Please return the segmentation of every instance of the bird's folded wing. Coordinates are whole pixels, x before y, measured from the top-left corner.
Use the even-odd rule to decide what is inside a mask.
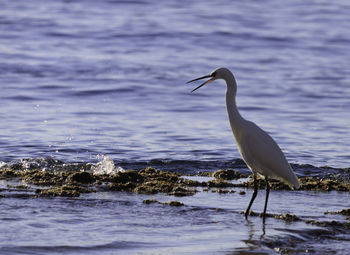
[[[275,141],[264,131],[255,125],[254,132],[247,132],[245,136],[242,141],[243,142],[242,147],[244,147],[244,154],[247,159],[246,163],[250,166],[252,170],[261,174],[262,175],[282,180],[286,182],[290,185],[294,185],[296,178],[292,170],[283,153]]]

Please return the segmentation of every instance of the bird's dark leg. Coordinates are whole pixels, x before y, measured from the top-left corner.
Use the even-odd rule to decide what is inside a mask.
[[[265,179],[266,185],[266,196],[264,209],[263,216],[263,222],[265,222],[265,219],[267,206],[269,195],[270,187],[269,185],[268,178],[266,175]]]
[[[251,200],[247,209],[245,213],[245,215],[246,219],[249,214],[250,210],[250,209],[256,196],[258,191],[258,187],[256,175],[257,174],[253,173],[254,183],[254,190]]]

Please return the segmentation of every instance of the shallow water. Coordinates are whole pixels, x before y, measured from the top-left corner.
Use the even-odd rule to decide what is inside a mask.
[[[264,128],[276,139],[299,176],[337,174],[339,179],[349,181],[350,72],[347,67],[350,58],[348,1],[283,1],[269,0],[262,3],[253,1],[213,1],[206,3],[199,1],[91,1],[87,0],[69,1],[5,1],[0,2],[0,167],[18,165],[20,169],[35,168],[57,171],[65,164],[72,168],[79,168],[69,163],[101,163],[106,154],[118,165],[126,169],[140,169],[150,165],[162,170],[179,171],[184,174],[227,168],[248,171],[239,159],[227,118],[224,99],[225,85],[219,81],[190,94],[195,85],[185,85],[186,81],[207,74],[216,67],[223,66],[232,69],[238,83],[238,105],[243,116]],[[180,208],[141,204],[147,196],[124,193],[103,193],[85,194],[78,198],[26,199],[16,196],[0,200],[1,225],[0,254],[42,254],[131,253],[211,253],[239,254],[284,252],[273,248],[293,246],[296,254],[311,248],[320,254],[329,252],[343,254],[349,247],[349,234],[325,228],[321,228],[300,222],[288,224],[283,221],[268,218],[263,235],[261,218],[253,218],[247,222],[240,213],[247,205],[250,195],[249,189],[246,195],[201,192],[192,197],[176,198],[186,205]],[[336,215],[322,215],[326,211],[336,211],[350,207],[348,193],[336,192],[272,192],[268,210],[274,213],[289,212],[306,219],[313,218],[331,220]],[[252,210],[261,211],[264,191],[260,193],[261,198]],[[176,199],[160,194],[155,196],[160,201]],[[6,188],[7,182],[1,180],[1,188]],[[314,239],[319,228],[321,239]],[[318,168],[327,165],[335,168]],[[54,163],[48,159],[62,160]]]
[[[260,217],[250,216],[246,221],[242,213],[246,208],[252,193],[252,189],[242,188],[226,188],[230,193],[219,193],[217,188],[208,189],[197,187],[198,192],[191,196],[180,197],[161,193],[150,195],[121,192],[108,192],[97,189],[96,193],[81,194],[78,198],[57,197],[53,198],[36,197],[36,186],[23,181],[7,178],[0,181],[0,230],[2,234],[0,240],[0,254],[163,254],[304,254],[308,251],[312,254],[345,254],[350,247],[350,233],[348,223],[349,217],[325,212],[337,212],[350,207],[349,192],[331,191],[309,191],[305,190],[295,191],[271,190],[269,200],[268,213],[279,215],[288,213],[296,215],[301,221],[288,221],[268,217],[264,225]],[[184,162],[152,161],[146,162],[124,163],[124,167],[132,166],[136,169],[144,168],[148,165],[155,165],[158,169],[171,170],[177,169],[183,174],[192,175],[187,178],[199,181],[208,181],[214,177],[191,176],[203,169],[210,169],[216,166],[228,166],[230,162],[190,161]],[[21,171],[28,169],[46,169],[43,171],[74,171],[85,165],[70,164],[43,159],[37,160],[32,159],[5,165],[1,167],[17,169]],[[312,176],[321,177],[332,176],[348,182],[350,175],[349,169],[339,169],[319,168],[309,165],[293,165],[298,176]],[[92,166],[93,171],[120,171],[123,169],[111,168],[109,157]],[[252,209],[256,212],[261,212],[264,206],[265,192],[260,190]],[[177,207],[157,203],[145,204],[144,200],[154,199],[160,202],[178,201],[185,205]],[[232,168],[244,173],[249,171],[241,161],[231,162]],[[308,223],[308,219],[320,222],[335,222],[339,225],[319,226]],[[245,182],[245,178],[233,182]]]
[[[42,199],[3,199],[1,217],[1,253],[6,254],[97,254],[141,253],[146,254],[211,254],[215,253],[252,254],[260,250],[264,254],[273,254],[276,250],[288,247],[297,254],[309,251],[318,254],[327,254],[334,251],[338,254],[342,254],[350,248],[349,232],[334,234],[334,230],[329,230],[299,222],[291,223],[268,218],[263,226],[261,218],[252,217],[246,222],[241,212],[246,205],[249,195],[239,195],[238,192],[229,195],[207,192],[201,192],[192,197],[177,198],[160,195],[151,196],[161,201],[177,200],[183,202],[185,206],[176,208],[162,205],[147,205],[142,203],[143,199],[148,199],[150,196],[110,192],[84,195],[79,198],[70,199],[64,198]],[[269,211],[275,213],[294,213],[305,219],[324,218],[330,220],[341,217],[324,216],[324,200],[331,200],[332,204],[327,203],[327,210],[339,210],[343,208],[338,203],[349,199],[349,194],[332,192],[328,194],[303,192],[277,192],[271,192]],[[264,194],[260,193],[253,209],[262,210]]]

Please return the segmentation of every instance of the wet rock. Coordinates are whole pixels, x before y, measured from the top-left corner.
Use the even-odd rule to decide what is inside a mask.
[[[180,182],[186,186],[193,187],[203,187],[207,186],[207,183],[205,182],[201,182],[193,180],[188,179],[184,179]]]
[[[166,193],[171,195],[180,196],[186,196],[193,195],[196,191],[191,189],[187,189],[183,178],[179,177],[178,173],[165,172],[153,169],[155,168],[149,167],[139,172],[142,178],[142,182],[138,183],[135,188],[134,192],[146,194]]]
[[[324,227],[334,227],[340,230],[349,230],[350,228],[350,222],[346,221],[347,222],[341,222],[333,220],[334,221],[324,221],[310,220],[306,220],[305,223],[319,226]]]
[[[113,182],[118,183],[126,183],[130,182],[135,183],[140,183],[144,180],[143,176],[136,171],[134,170],[130,170],[123,172],[119,172],[114,175],[112,179]]]
[[[309,177],[302,177],[304,178],[299,178],[301,185],[300,189],[303,190],[307,190],[328,191],[334,191],[332,190],[341,191],[350,191],[350,184],[334,179],[329,178]]]
[[[350,216],[350,208],[348,209],[344,209],[338,212],[339,214],[347,216]]]
[[[63,186],[54,187],[46,189],[36,189],[35,193],[36,193],[41,196],[50,197],[60,196],[67,197],[76,197],[80,196],[81,193],[88,193],[93,192],[93,190],[80,187],[80,186],[67,185],[63,185]]]
[[[231,187],[235,186],[231,183],[223,180],[217,179],[216,180],[212,180],[207,182],[207,186],[211,188],[213,187],[218,188],[222,188]]]
[[[145,170],[141,170],[140,173],[145,179],[154,179],[160,181],[165,181],[173,183],[179,182],[178,181],[183,178],[180,178],[180,174],[172,172],[165,172],[153,169],[154,168],[146,168]]]
[[[65,188],[58,189],[57,187],[70,186],[80,186],[82,189],[93,186],[100,190],[134,192],[138,193],[149,194],[163,193],[176,196],[191,196],[198,191],[192,187],[203,187],[205,192],[212,188],[216,188],[215,192],[222,194],[229,193],[225,188],[235,187],[254,188],[253,179],[243,183],[233,183],[225,181],[224,178],[229,179],[243,177],[247,177],[247,174],[243,175],[236,171],[230,170],[219,170],[214,173],[217,179],[204,182],[197,181],[184,178],[178,173],[161,171],[148,167],[140,171],[130,170],[123,172],[119,172],[113,175],[95,175],[88,172],[66,171],[52,172],[48,171],[30,170],[21,171],[5,169],[0,169],[0,178],[17,178],[24,181],[29,184],[48,187],[47,191],[42,190],[44,195],[45,193],[53,195],[56,194],[70,195],[74,196],[79,193],[73,191],[69,191]],[[350,184],[338,181],[334,178],[301,177],[300,180],[302,190],[319,190],[328,191],[333,190],[346,191],[350,190]],[[280,190],[289,189],[288,185],[276,180],[270,180],[271,188]],[[258,179],[258,187],[265,190],[265,183],[264,179]],[[242,191],[238,194],[244,195],[246,191]]]
[[[213,189],[212,192],[215,193],[222,194],[233,193],[237,192],[234,190],[220,189]],[[210,191],[208,190],[202,190],[205,191]]]
[[[258,216],[261,215],[257,213],[251,210],[250,210],[248,214],[248,216],[254,216],[252,217],[256,216]],[[244,214],[245,214],[245,211],[243,211],[239,213]]]
[[[63,179],[62,176],[57,175],[51,172],[42,171],[36,170],[26,170],[28,171],[23,171],[21,174],[21,178],[25,180],[27,182],[35,185],[42,186],[51,186],[59,184],[61,185],[63,183]]]
[[[276,214],[266,213],[265,217],[268,218],[273,218],[283,220],[288,222],[301,221],[301,219],[295,215],[293,214]],[[248,216],[263,217],[263,213],[258,213],[251,211],[250,210]],[[241,214],[244,214],[246,212],[241,212]]]
[[[143,200],[144,205],[145,204],[159,203],[161,203],[153,198],[151,199],[149,199]]]
[[[334,191],[332,190],[341,191],[350,191],[350,184],[345,182],[340,181],[335,179],[328,178],[310,177],[300,177],[299,180],[301,184],[299,190],[303,190],[326,191]],[[276,190],[291,190],[291,188],[286,184],[280,181],[271,179],[269,182],[271,189]],[[254,188],[254,183],[253,178],[247,182],[235,184],[232,186],[237,187]],[[257,179],[258,189],[265,189],[266,184],[264,179],[259,178]]]
[[[213,172],[212,174],[212,172],[204,171],[205,172],[199,171],[201,172],[198,172],[194,175],[197,176],[208,177],[212,177]]]
[[[175,206],[175,207],[184,206],[184,204],[178,201],[170,201],[162,204],[166,205]]]
[[[188,189],[181,186],[178,186],[174,187],[173,191],[168,194],[171,195],[172,195],[180,197],[186,196],[190,196],[194,195],[197,191],[193,189]]]
[[[277,180],[269,180],[270,188],[274,190],[291,190],[289,186],[282,182]],[[234,184],[235,187],[254,188],[254,180],[252,179],[247,182],[236,184]],[[257,178],[257,184],[259,189],[265,189],[266,187],[266,183],[264,179]]]
[[[245,195],[247,193],[245,191],[241,191],[240,190],[239,195]]]
[[[126,182],[128,183],[112,183],[108,184],[107,188],[106,189],[110,191],[120,191],[133,192],[137,185],[131,182]]]
[[[0,169],[0,179],[7,178],[12,178],[17,177],[17,175],[15,171],[10,169]]]
[[[281,219],[285,221],[291,222],[296,221],[300,221],[301,219],[295,215],[294,214],[290,214],[286,213],[288,214],[283,214],[273,215],[273,217],[277,219]]]
[[[152,174],[157,172],[158,171],[154,168],[152,167],[148,167],[140,171],[141,173]]]
[[[77,172],[70,174],[67,178],[67,182],[70,183],[78,183],[89,184],[94,182],[95,180],[91,174],[87,172]]]
[[[247,176],[246,174],[242,174],[237,171],[236,171],[229,169],[221,169],[216,171],[211,175],[217,179],[230,180],[234,180],[242,178],[246,178]]]
[[[30,186],[26,185],[18,184],[20,185],[13,185],[7,184],[7,187],[8,191],[19,190],[29,190],[30,188]]]
[[[338,214],[346,216],[350,216],[350,208],[348,209],[344,209],[340,211],[334,212],[328,212],[328,211],[323,214]]]
[[[162,192],[163,193],[169,193],[173,191],[174,185],[174,184],[165,181],[151,180],[153,181],[148,181],[143,183],[135,188],[135,192],[145,194],[154,194]]]
[[[223,189],[219,189],[217,190],[212,190],[212,192],[217,192],[219,194],[225,194],[231,192],[229,190]]]
[[[149,199],[143,200],[144,205],[145,204],[150,204],[154,203],[159,204],[173,206],[177,207],[181,206],[184,206],[184,204],[178,201],[174,201],[164,202],[163,203],[158,201],[153,198],[151,199]]]

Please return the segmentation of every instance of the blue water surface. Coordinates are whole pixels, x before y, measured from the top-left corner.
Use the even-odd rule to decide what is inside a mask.
[[[350,58],[350,19],[348,12],[350,5],[348,1],[280,1],[274,0],[258,1],[147,1],[83,1],[6,0],[0,2],[0,160],[7,161],[24,158],[51,157],[70,162],[95,161],[98,154],[108,155],[115,160],[179,159],[184,160],[223,160],[240,158],[228,122],[224,98],[225,84],[219,81],[190,94],[195,85],[186,85],[186,81],[208,73],[214,68],[223,66],[232,69],[238,83],[238,105],[243,116],[264,128],[275,138],[291,162],[349,168],[350,124],[350,72],[348,67]]]

